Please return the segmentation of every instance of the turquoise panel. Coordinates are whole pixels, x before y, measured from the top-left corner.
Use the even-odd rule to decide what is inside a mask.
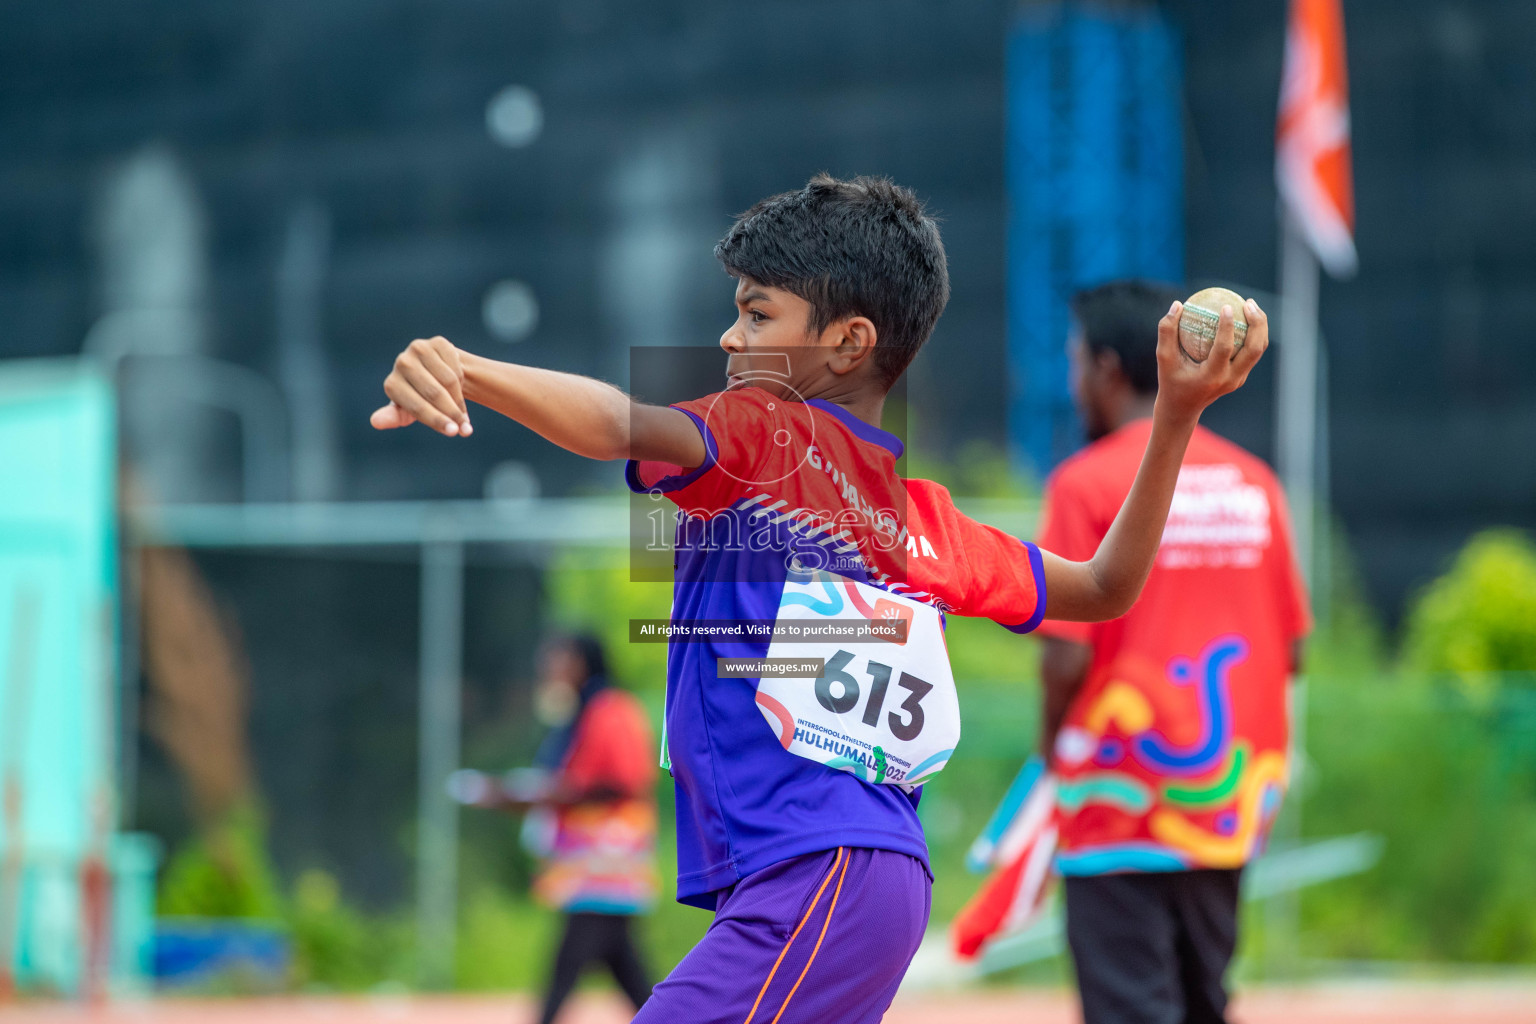
[[[71,990],[79,981],[79,869],[93,850],[117,860],[115,783],[118,733],[115,413],[111,388],[87,363],[64,360],[0,363],[0,795],[0,882],[0,921],[22,984]]]

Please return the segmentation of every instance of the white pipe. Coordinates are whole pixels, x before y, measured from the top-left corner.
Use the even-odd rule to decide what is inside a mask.
[[[417,929],[419,982],[426,988],[450,987],[453,979],[457,889],[458,832],[457,807],[444,789],[448,776],[460,767],[460,694],[462,659],[464,550],[461,543],[448,539],[430,541],[422,546],[420,593],[420,646],[419,787],[417,853]]]

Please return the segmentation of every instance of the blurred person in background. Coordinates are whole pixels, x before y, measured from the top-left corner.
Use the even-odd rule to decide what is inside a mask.
[[[550,728],[537,751],[532,768],[512,771],[500,780],[471,770],[455,773],[449,788],[456,800],[475,806],[513,811],[527,809],[523,839],[544,862],[533,887],[537,899],[564,914],[564,929],[543,1000],[540,1024],[551,1024],[589,963],[605,965],[637,1010],[651,994],[650,975],[636,942],[633,920],[654,902],[656,885],[654,865],[656,756],[649,721],[637,698],[609,683],[603,646],[592,636],[579,634],[546,642],[539,657],[540,680],[535,696],[535,716]]]
[[[1139,601],[1120,619],[1095,624],[1046,621],[1042,625],[1043,749],[1059,779],[1060,839],[1056,867],[1065,878],[1067,929],[1086,1024],[1218,1022],[1226,1020],[1225,974],[1236,945],[1240,871],[1261,849],[1287,783],[1288,681],[1299,665],[1301,639],[1310,629],[1310,611],[1295,559],[1283,494],[1274,474],[1260,459],[1199,426],[1186,454],[1156,562]],[[1178,295],[1162,285],[1120,280],[1076,295],[1070,353],[1072,387],[1091,445],[1060,465],[1048,482],[1039,544],[1069,560],[1092,557],[1131,487],[1151,426],[1157,395],[1157,325]]]

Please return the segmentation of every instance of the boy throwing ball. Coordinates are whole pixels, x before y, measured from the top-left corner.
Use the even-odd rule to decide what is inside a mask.
[[[665,736],[677,790],[678,900],[716,912],[706,936],[659,986],[636,1019],[654,1024],[836,1021],[876,1024],[888,1006],[928,923],[931,874],[916,808],[922,779],[942,768],[959,737],[959,722],[940,615],[981,615],[1024,633],[1044,619],[1094,621],[1117,617],[1135,602],[1156,555],[1183,454],[1203,408],[1242,384],[1268,344],[1264,314],[1249,302],[1246,346],[1235,353],[1231,315],[1224,313],[1209,358],[1197,365],[1178,349],[1179,302],[1158,323],[1159,393],[1140,469],[1121,510],[1090,560],[1067,561],[959,514],[944,487],[896,475],[903,442],[879,427],[886,395],[928,338],[949,297],[946,257],[936,225],[911,192],[882,179],[838,180],[822,175],[798,190],[767,198],[741,216],[714,251],[735,282],[736,319],[719,339],[727,357],[725,391],[669,407],[647,406],[594,379],[489,360],[460,350],[441,337],[411,342],[384,383],[388,403],[371,420],[381,430],[419,422],[450,437],[470,434],[469,403],[488,406],[580,456],[627,461],[629,487],[669,498],[679,507],[673,623],[768,623],[773,629],[674,642],[669,651]],[[854,618],[902,624],[896,638],[788,644],[784,638]],[[816,678],[774,677],[768,664],[781,657],[812,658],[822,667]],[[766,662],[760,677],[722,677],[728,666]]]

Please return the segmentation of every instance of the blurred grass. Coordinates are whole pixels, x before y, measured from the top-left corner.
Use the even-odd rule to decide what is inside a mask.
[[[1301,897],[1302,952],[1314,957],[1414,961],[1536,964],[1536,680],[1526,675],[1485,676],[1479,681],[1485,692],[1470,695],[1444,680],[1411,675],[1370,678],[1314,678],[1309,711],[1308,767],[1301,804],[1305,834],[1321,836],[1368,829],[1386,838],[1385,855],[1373,871],[1306,890]]]

